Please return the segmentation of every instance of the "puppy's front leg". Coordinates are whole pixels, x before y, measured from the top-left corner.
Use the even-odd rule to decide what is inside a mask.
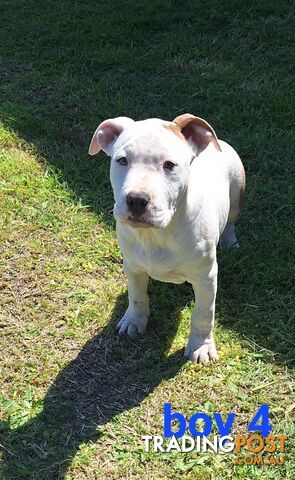
[[[215,302],[217,287],[217,262],[214,262],[212,268],[208,271],[199,275],[194,282],[193,287],[195,294],[195,306],[192,313],[190,338],[184,355],[189,358],[194,363],[206,363],[210,360],[217,360],[218,358],[213,335],[215,308]]]
[[[136,335],[140,335],[144,333],[148,321],[149,313],[149,298],[147,294],[147,288],[149,277],[145,272],[135,272],[124,261],[124,269],[128,279],[128,291],[129,305],[127,310],[122,318],[117,325],[119,336],[126,333],[131,337],[135,337]]]

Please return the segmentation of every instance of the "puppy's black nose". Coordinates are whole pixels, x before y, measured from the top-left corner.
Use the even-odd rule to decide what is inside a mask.
[[[127,206],[128,208],[134,216],[139,217],[145,212],[147,206],[150,201],[150,196],[145,193],[131,192],[127,195],[126,200]]]

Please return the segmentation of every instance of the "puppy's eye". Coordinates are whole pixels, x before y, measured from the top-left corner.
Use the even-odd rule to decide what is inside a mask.
[[[172,162],[171,161],[167,161],[165,162],[164,162],[163,166],[164,170],[171,171],[173,170],[176,165]]]
[[[120,165],[125,166],[128,164],[127,158],[125,157],[121,157],[115,160],[120,164]]]

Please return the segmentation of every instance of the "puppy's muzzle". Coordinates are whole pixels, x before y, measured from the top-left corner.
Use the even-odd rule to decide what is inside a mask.
[[[143,192],[130,192],[126,197],[126,201],[128,210],[129,210],[134,217],[139,218],[146,210],[147,206],[149,203],[151,199],[149,195]]]

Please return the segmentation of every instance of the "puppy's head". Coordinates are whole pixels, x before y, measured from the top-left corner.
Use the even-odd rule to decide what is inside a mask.
[[[189,114],[185,114],[176,118],[172,123],[158,119],[151,119],[135,122],[131,118],[121,117],[106,120],[99,125],[94,134],[89,149],[90,155],[94,155],[102,149],[111,159],[110,177],[115,199],[114,214],[117,221],[141,228],[165,228],[170,222],[188,185],[189,171],[192,159],[210,144],[218,150],[221,150],[215,133],[211,126],[204,120]]]

